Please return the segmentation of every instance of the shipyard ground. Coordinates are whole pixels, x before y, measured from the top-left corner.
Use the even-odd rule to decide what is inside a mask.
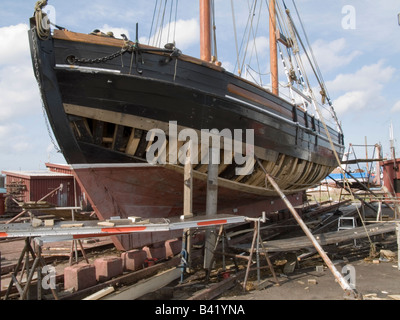
[[[273,258],[274,268],[281,286],[276,286],[272,276],[267,272],[263,270],[261,274],[261,280],[266,282],[266,287],[261,290],[256,290],[257,280],[257,275],[256,271],[251,272],[246,292],[242,291],[243,279],[236,282],[234,286],[213,299],[220,301],[274,300],[345,300],[344,292],[326,266],[321,269],[324,263],[317,255],[310,256],[297,264],[295,269],[285,274],[284,269],[286,254],[281,254]],[[341,271],[343,267],[351,265],[355,268],[356,290],[363,295],[363,300],[393,300],[400,299],[400,271],[398,270],[397,255],[390,260],[378,254],[382,250],[387,250],[395,254],[397,253],[397,243],[394,235],[389,235],[377,242],[377,254],[374,258],[370,258],[368,241],[363,240],[361,247],[354,247],[352,243],[337,246],[336,251],[333,255],[336,268]],[[161,290],[142,297],[141,300],[186,300],[197,291],[205,288],[202,279],[204,272],[197,273],[199,281],[194,281],[192,286],[179,289],[178,281],[173,282]],[[23,246],[23,241],[15,241],[1,244],[3,262],[17,260],[18,248]],[[106,247],[102,249],[95,249],[90,255],[90,260],[103,255],[116,254],[115,249],[105,243]],[[68,265],[68,261],[57,263],[57,271],[61,273],[64,267]],[[3,290],[8,278],[3,276],[2,282]],[[329,251],[336,250],[333,245]],[[213,281],[217,281],[214,277]]]
[[[269,279],[271,284],[264,290],[254,290],[247,293],[242,293],[242,288],[238,287],[237,288],[219,298],[219,300],[323,300],[346,300],[343,290],[335,280],[331,272],[326,268],[321,272],[317,272],[315,267],[297,270],[292,274],[278,277],[281,285],[278,287],[273,284],[273,278]],[[392,262],[381,262],[378,264],[363,259],[350,262],[355,269],[356,275],[356,288],[359,293],[363,295],[363,300],[396,300],[400,299],[400,272],[396,263]]]

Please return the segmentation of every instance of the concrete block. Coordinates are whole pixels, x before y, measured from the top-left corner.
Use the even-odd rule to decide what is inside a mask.
[[[65,268],[64,273],[64,289],[67,290],[79,291],[93,286],[97,284],[96,277],[95,265],[81,264],[76,265]]]
[[[164,246],[155,248],[156,247],[147,247],[149,246],[143,247],[143,251],[145,251],[147,255],[147,259],[154,259],[161,260],[166,259],[166,251],[165,244]]]
[[[123,269],[126,271],[134,271],[142,269],[143,267],[144,262],[147,258],[147,254],[145,251],[141,250],[133,250],[131,251],[125,252],[121,254],[121,258],[123,263]]]
[[[165,242],[166,256],[166,258],[171,258],[180,253],[182,249],[182,241],[178,239],[172,239],[174,240],[169,240]]]
[[[103,258],[95,259],[94,264],[96,271],[96,277],[97,281],[102,282],[108,281],[114,277],[121,275],[122,275],[123,271],[122,259],[117,257],[107,257]]]

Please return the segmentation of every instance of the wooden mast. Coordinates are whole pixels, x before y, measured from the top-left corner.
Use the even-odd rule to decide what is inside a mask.
[[[272,93],[279,96],[279,90],[278,67],[278,60],[277,62],[278,56],[277,50],[276,27],[276,0],[271,0],[269,5],[270,17],[270,37],[269,35],[270,41],[270,63],[271,73],[272,89]]]
[[[200,58],[205,61],[210,62],[212,58],[211,47],[211,9],[210,0],[200,0]]]

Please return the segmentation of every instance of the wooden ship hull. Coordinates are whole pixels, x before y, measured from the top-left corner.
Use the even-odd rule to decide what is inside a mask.
[[[199,133],[205,129],[243,130],[243,141],[247,129],[254,129],[254,152],[258,159],[251,174],[236,176],[237,164],[221,164],[219,168],[218,213],[239,214],[249,216],[260,216],[263,211],[270,212],[283,209],[284,205],[272,187],[266,184],[263,166],[285,192],[294,205],[302,204],[302,193],[322,180],[338,165],[327,135],[320,121],[303,110],[260,87],[228,72],[214,64],[180,54],[177,50],[165,50],[129,43],[130,50],[122,51],[128,44],[124,40],[70,32],[65,30],[55,30],[45,41],[38,37],[35,20],[31,19],[29,35],[34,69],[48,118],[59,146],[67,162],[73,167],[75,175],[86,192],[99,218],[104,219],[117,216],[124,218],[131,216],[166,218],[183,214],[183,178],[184,166],[179,164],[151,165],[146,158],[146,152],[151,144],[146,138],[149,130],[160,129],[167,133],[171,121],[176,122],[180,130],[191,129]],[[194,165],[193,210],[195,214],[205,214],[208,164]],[[176,237],[182,234],[161,233],[124,236],[113,239],[118,249],[127,250]],[[342,134],[330,128],[330,135],[337,153],[342,156],[344,139]]]

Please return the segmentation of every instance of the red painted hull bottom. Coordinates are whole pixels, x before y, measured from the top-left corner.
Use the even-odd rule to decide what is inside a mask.
[[[135,165],[131,166],[115,165],[104,166],[98,165],[86,166],[73,166],[75,175],[80,184],[84,189],[99,219],[104,220],[114,217],[128,218],[133,216],[145,218],[168,218],[183,215],[183,177],[180,172],[162,167],[158,167],[146,165]],[[264,211],[269,215],[286,207],[282,200],[276,197],[257,195],[224,187],[218,187],[218,213],[254,217],[260,217]],[[168,240],[182,236],[182,231],[160,232],[135,234],[113,237],[113,241],[117,249],[125,251]],[[200,179],[195,178],[193,182],[193,214],[198,215],[205,215],[207,182]],[[289,201],[295,206],[302,204],[302,194],[288,196]]]

